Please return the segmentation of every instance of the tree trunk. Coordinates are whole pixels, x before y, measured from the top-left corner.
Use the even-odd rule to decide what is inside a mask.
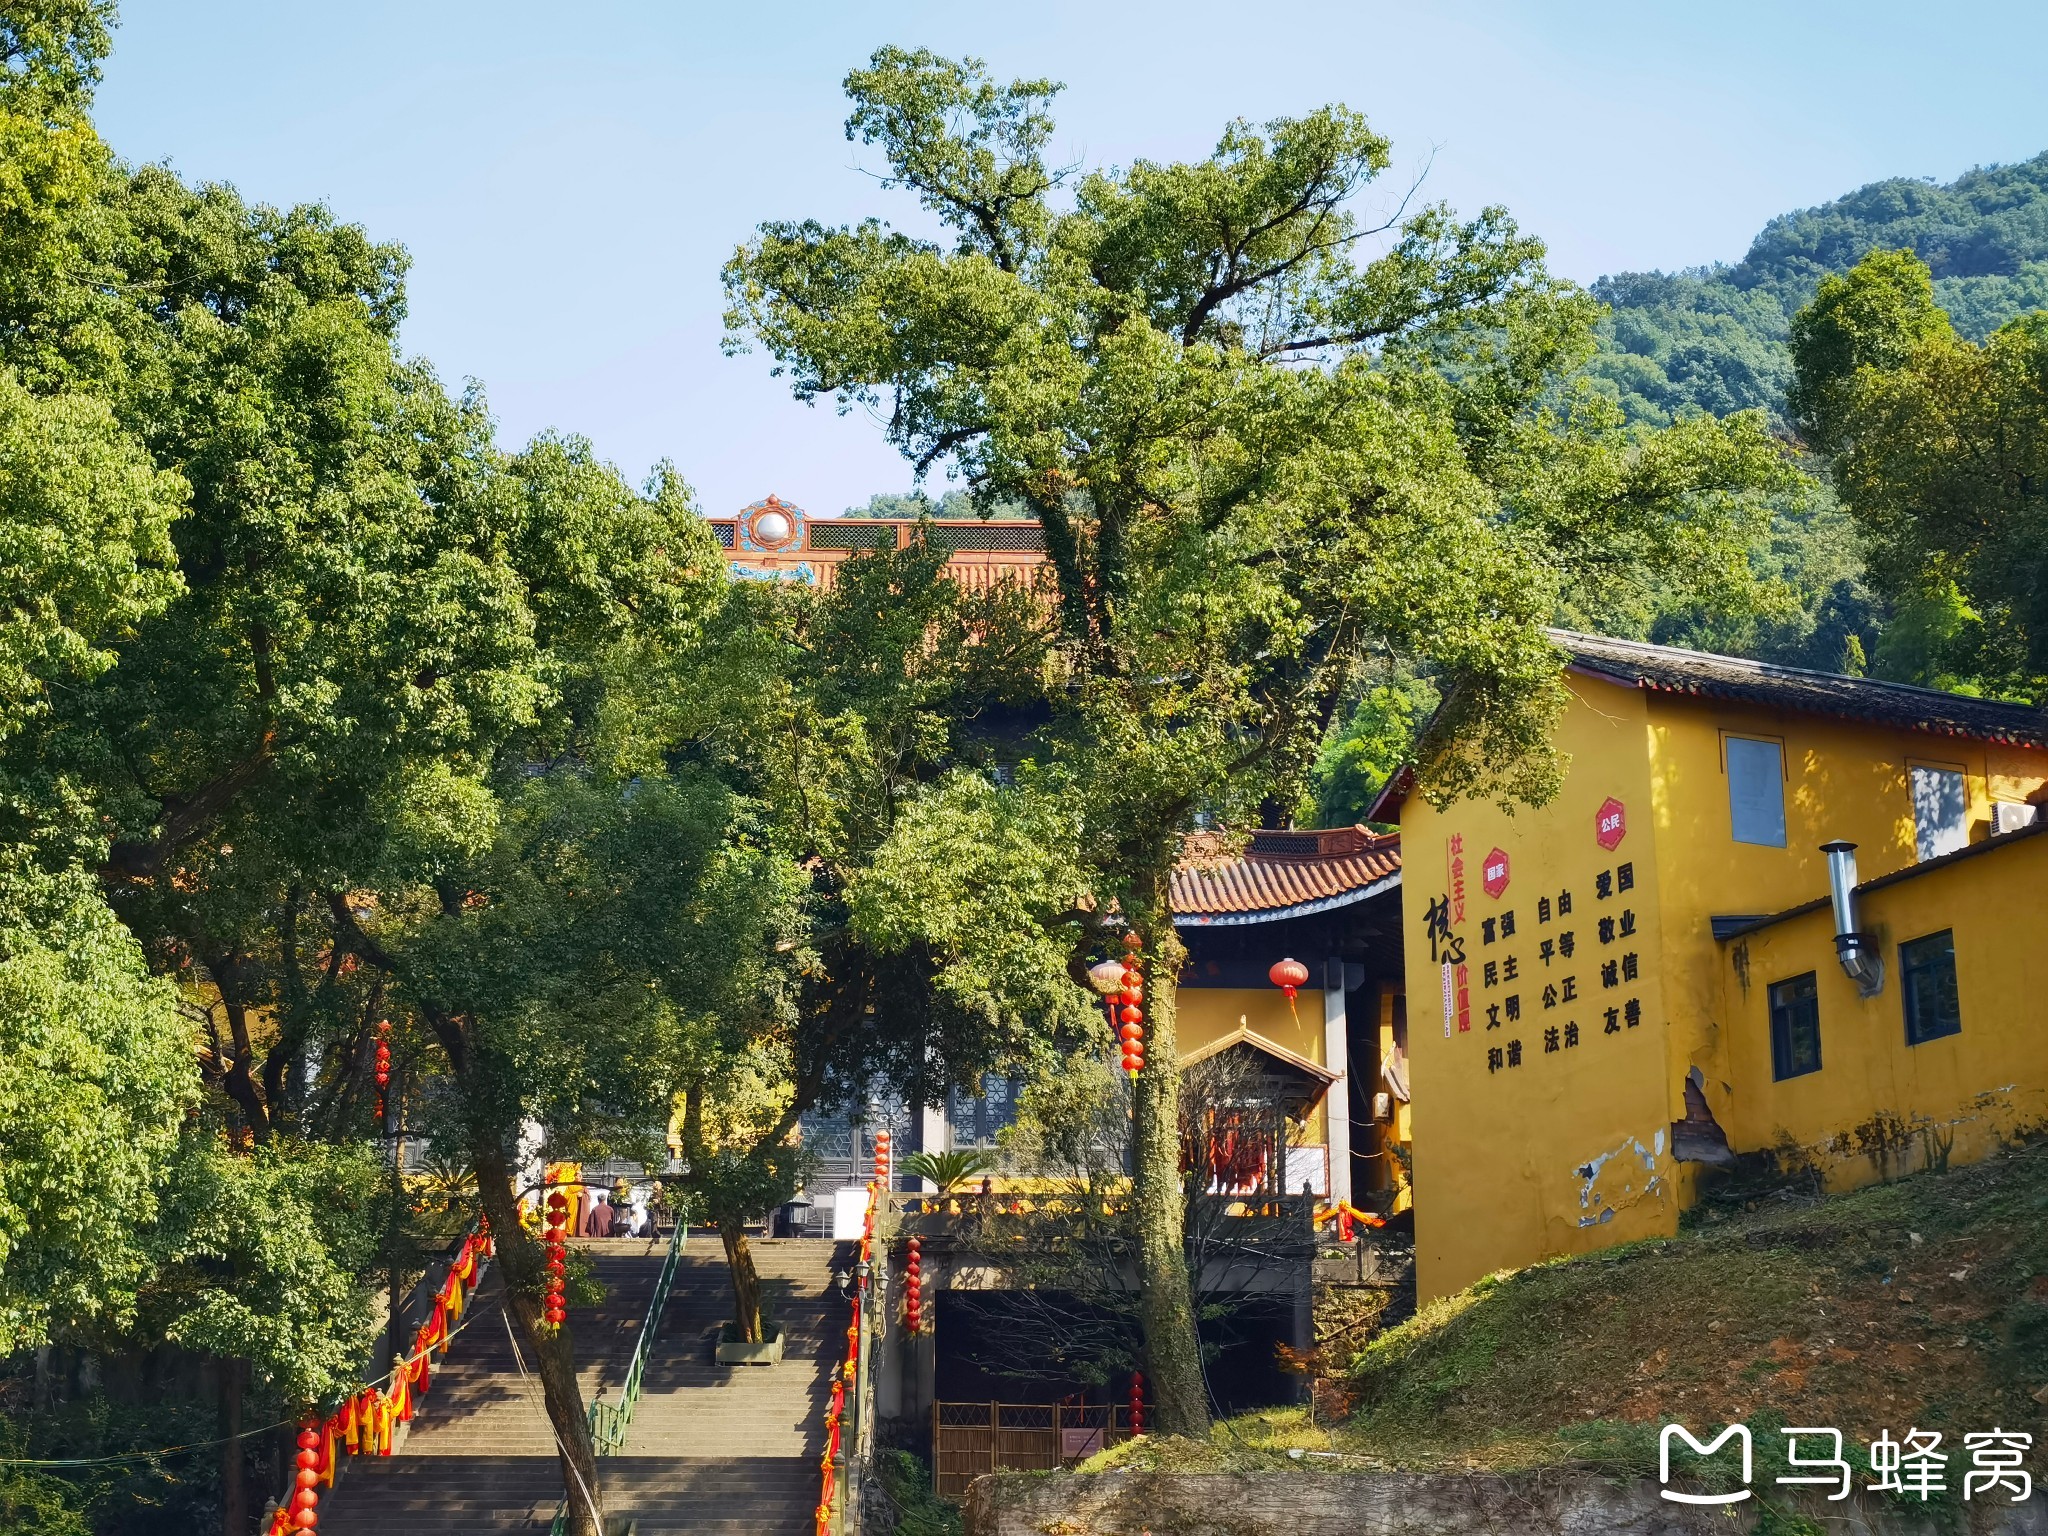
[[[1150,1424],[1158,1433],[1206,1439],[1210,1422],[1185,1237],[1185,1198],[1180,1166],[1179,1075],[1175,1012],[1177,981],[1187,955],[1172,925],[1167,871],[1160,871],[1141,909],[1133,912],[1135,930],[1145,942],[1142,952],[1145,981],[1145,1066],[1136,1083],[1133,1141],[1134,1193],[1137,1205],[1139,1308],[1149,1382],[1154,1398]]]
[[[726,1256],[733,1295],[736,1320],[742,1342],[760,1342],[762,1334],[761,1317],[761,1287],[743,1224],[735,1219],[719,1222],[719,1230]]]
[[[250,1524],[245,1475],[245,1449],[241,1439],[243,1399],[246,1365],[241,1359],[224,1358],[219,1361],[218,1387],[222,1521],[223,1536],[249,1536]]]
[[[557,1442],[566,1502],[568,1536],[603,1536],[603,1499],[587,1414],[575,1370],[572,1339],[568,1327],[543,1333],[541,1302],[544,1257],[540,1242],[520,1224],[513,1168],[501,1149],[493,1145],[472,1145],[481,1201],[491,1224],[508,1312],[515,1325],[520,1343],[541,1381],[547,1414]]]

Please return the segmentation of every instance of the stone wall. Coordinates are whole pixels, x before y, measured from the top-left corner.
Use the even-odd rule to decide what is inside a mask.
[[[1084,1475],[998,1474],[974,1482],[966,1507],[968,1536],[1511,1536],[1738,1536],[1751,1530],[1762,1511],[1754,1499],[1734,1506],[1694,1509],[1661,1500],[1652,1484],[1616,1484],[1587,1473],[1559,1470],[1513,1476],[1341,1473],[1304,1471],[1221,1474],[1122,1472]],[[2039,1492],[2024,1505],[1972,1503],[1959,1520],[1896,1514],[1859,1492],[1845,1505],[1821,1505],[1813,1511],[1830,1536],[1964,1536],[2048,1536],[2048,1500]]]

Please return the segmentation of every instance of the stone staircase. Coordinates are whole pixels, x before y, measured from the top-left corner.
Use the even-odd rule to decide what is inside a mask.
[[[607,1511],[636,1519],[638,1536],[701,1532],[751,1536],[807,1536],[817,1496],[823,1413],[834,1366],[843,1354],[847,1307],[830,1284],[832,1242],[776,1239],[754,1246],[765,1292],[785,1330],[785,1360],[776,1366],[718,1367],[711,1360],[718,1324],[730,1314],[730,1289],[717,1239],[692,1234],[660,1324],[624,1454],[600,1460]],[[471,1307],[475,1323],[458,1337],[399,1455],[355,1460],[321,1510],[321,1530],[329,1536],[451,1536],[457,1532],[546,1531],[561,1494],[560,1471],[536,1380],[520,1376],[504,1327],[495,1270]],[[572,1309],[570,1320],[585,1395],[619,1392],[663,1258],[642,1241],[581,1241],[608,1292],[601,1309]]]

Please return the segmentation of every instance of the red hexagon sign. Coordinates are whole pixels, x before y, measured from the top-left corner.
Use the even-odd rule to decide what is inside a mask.
[[[1624,804],[1615,798],[1607,797],[1598,809],[1596,820],[1596,838],[1602,848],[1611,851],[1619,846],[1626,834],[1626,814]]]
[[[1497,899],[1503,894],[1510,881],[1509,856],[1496,846],[1486,857],[1483,866],[1483,888],[1488,896]]]

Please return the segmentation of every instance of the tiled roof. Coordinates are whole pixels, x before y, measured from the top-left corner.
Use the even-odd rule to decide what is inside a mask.
[[[1999,702],[1888,681],[1815,671],[1640,642],[1555,630],[1550,637],[1568,654],[1574,670],[1647,690],[1714,698],[1861,721],[1932,734],[2035,747],[2048,746],[2048,716],[2027,705]]]
[[[1400,874],[1399,834],[1375,834],[1359,826],[1316,831],[1257,830],[1240,856],[1228,856],[1221,835],[1205,833],[1190,836],[1172,880],[1173,907],[1178,921],[1195,924],[1268,919],[1340,906],[1363,898]]]

